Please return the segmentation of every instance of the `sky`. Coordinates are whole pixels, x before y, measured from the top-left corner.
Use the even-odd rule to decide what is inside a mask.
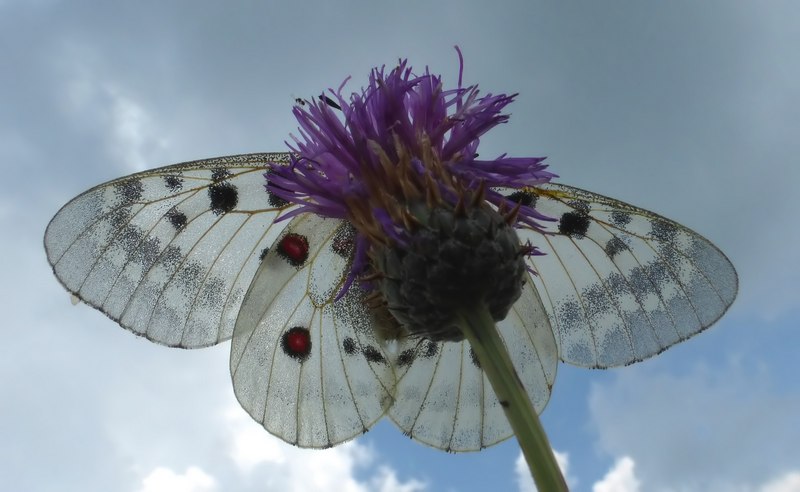
[[[342,490],[392,492],[502,490],[534,490],[514,438],[477,453],[449,454],[409,440],[385,420],[357,440],[323,451],[300,450],[273,438],[240,409],[233,395],[228,372],[228,343],[196,352],[164,348],[132,335],[92,308],[73,304],[50,271],[41,242],[47,222],[71,197],[103,181],[160,165],[228,154],[285,150],[284,142],[297,126],[289,111],[296,97],[310,98],[352,76],[351,90],[364,86],[370,68],[406,58],[421,71],[427,65],[453,87],[459,74],[455,44],[464,51],[466,83],[478,83],[484,92],[519,93],[510,121],[481,140],[481,155],[545,156],[561,182],[611,196],[665,215],[707,236],[729,256],[740,276],[740,293],[732,308],[713,328],[641,364],[598,372],[561,365],[543,423],[573,491],[726,491],[783,492],[800,490],[800,330],[800,264],[797,260],[800,102],[800,4],[791,1],[555,2],[523,1],[497,2],[279,2],[143,1],[126,3],[46,0],[0,0],[0,161],[4,184],[0,199],[0,295],[5,343],[0,346],[0,471],[6,491],[219,492]]]

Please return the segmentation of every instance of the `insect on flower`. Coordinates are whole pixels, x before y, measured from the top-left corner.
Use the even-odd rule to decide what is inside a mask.
[[[230,363],[234,391],[244,409],[274,435],[302,447],[325,448],[360,435],[386,414],[407,436],[450,452],[477,450],[509,438],[511,430],[477,357],[454,324],[453,311],[469,303],[486,304],[536,411],[541,412],[549,399],[559,360],[596,369],[624,365],[645,359],[707,328],[723,315],[737,294],[737,276],[727,257],[705,238],[666,218],[603,196],[552,182],[542,158],[477,159],[478,137],[509,118],[501,112],[516,96],[479,94],[476,85],[444,91],[440,76],[414,74],[403,61],[395,69],[373,69],[367,87],[345,99],[340,88],[293,108],[301,129],[287,153],[249,154],[197,161],[147,171],[102,184],[73,199],[57,213],[46,230],[45,249],[56,276],[70,292],[136,334],[168,346],[196,349],[232,339]]]

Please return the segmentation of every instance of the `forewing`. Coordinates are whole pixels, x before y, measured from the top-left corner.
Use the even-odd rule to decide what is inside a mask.
[[[550,224],[547,235],[527,228],[520,230],[521,238],[540,248],[544,255],[528,257],[529,264],[538,275],[533,276],[535,285],[541,296],[558,340],[562,360],[576,365],[601,368],[630,364],[654,355],[710,326],[723,315],[735,298],[738,286],[736,271],[724,254],[705,238],[683,226],[658,215],[604,196],[553,183],[517,193],[514,197],[557,220]]]
[[[71,293],[135,333],[165,345],[191,348],[212,345],[230,337],[241,302],[259,264],[261,252],[272,243],[286,223],[273,221],[287,209],[287,203],[266,192],[264,175],[267,162],[288,163],[289,154],[249,154],[184,163],[139,173],[97,186],[72,200],[59,211],[49,224],[45,236],[45,249],[56,276]]]
[[[374,333],[380,322],[365,304],[363,291],[355,282],[341,299],[336,300],[350,266],[354,232],[347,222],[308,214],[295,217],[264,259],[245,297],[232,340],[230,365],[235,395],[245,410],[271,433],[290,443],[303,447],[325,448],[350,439],[366,431],[380,418],[391,403],[395,378],[393,369]],[[298,351],[289,336],[308,336],[307,352]],[[295,256],[304,239],[307,245],[307,255]]]
[[[435,342],[428,340],[410,340],[401,346],[395,360],[398,377],[395,404],[389,409],[389,415],[398,427],[410,437],[434,447],[453,452],[480,450],[508,438],[513,434],[503,409],[468,342]],[[504,319],[497,326],[516,369],[537,412],[541,412],[547,404],[555,377],[558,360],[558,350],[545,310],[537,293],[530,282],[526,282],[521,296]]]

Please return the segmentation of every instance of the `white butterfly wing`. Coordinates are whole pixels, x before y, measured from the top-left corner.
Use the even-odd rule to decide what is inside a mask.
[[[654,355],[708,327],[723,315],[735,298],[738,287],[737,273],[724,254],[705,238],[683,226],[661,216],[603,196],[568,186],[552,183],[520,192],[516,197],[535,206],[536,210],[558,220],[550,225],[548,236],[530,229],[519,230],[523,242],[528,239],[546,255],[528,257],[530,266],[539,274],[533,278],[558,339],[561,360],[577,365],[600,368],[630,364]]]
[[[381,417],[392,402],[395,374],[375,334],[381,323],[364,302],[364,293],[356,281],[345,296],[334,302],[350,267],[354,232],[347,222],[305,214],[293,219],[282,236],[264,258],[244,299],[232,340],[230,365],[235,395],[243,408],[272,434],[300,447],[325,448],[350,439],[366,431]],[[309,344],[291,345],[291,336],[306,337]],[[293,255],[303,248],[304,240],[308,254]]]
[[[258,266],[260,253],[273,242],[286,223],[272,223],[287,207],[286,203],[266,192],[264,175],[267,162],[288,162],[288,153],[232,156],[185,163],[139,173],[98,186],[73,199],[59,211],[49,224],[45,236],[45,249],[55,274],[68,291],[135,333],[165,345],[189,348],[212,345],[230,337],[245,292]]]
[[[395,360],[398,374],[398,381],[395,404],[389,410],[390,417],[406,435],[434,447],[455,452],[479,450],[509,438],[512,432],[501,405],[467,341],[435,343],[429,340],[410,340],[402,346]],[[555,378],[558,359],[557,346],[541,300],[530,282],[526,282],[521,297],[514,305],[505,319],[496,325],[519,375],[537,412],[541,412],[547,404]]]
[[[264,173],[268,162],[288,163],[288,153],[233,156],[181,164],[132,175],[91,189],[65,205],[49,223],[45,236],[46,253],[57,277],[70,292],[135,333],[165,345],[189,348],[212,345],[232,336],[231,371],[235,392],[242,406],[270,432],[303,447],[329,447],[366,431],[386,412],[407,435],[435,447],[452,451],[478,450],[511,436],[503,410],[467,342],[397,341],[398,351],[388,352],[377,334],[393,332],[384,315],[368,308],[357,281],[341,299],[335,300],[352,262],[354,232],[347,222],[304,214],[288,222],[274,222],[291,207],[266,191]],[[537,412],[547,405],[559,360],[590,367],[608,367],[635,362],[655,354],[713,324],[734,301],[739,283],[729,259],[705,238],[663,217],[603,196],[562,185],[552,184],[507,193],[556,220],[546,234],[523,228],[519,234],[547,254],[527,258],[536,273],[498,328]]]

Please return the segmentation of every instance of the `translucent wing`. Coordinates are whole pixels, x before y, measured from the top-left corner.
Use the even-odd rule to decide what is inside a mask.
[[[365,304],[363,291],[355,282],[344,297],[334,302],[350,266],[354,232],[347,222],[304,214],[293,219],[280,239],[264,258],[244,299],[232,340],[230,365],[235,395],[245,410],[271,433],[290,443],[304,447],[325,448],[352,438],[366,431],[381,417],[392,402],[395,374],[375,334],[381,322]]]
[[[243,296],[257,269],[262,251],[272,243],[286,223],[272,223],[287,207],[287,203],[266,192],[264,175],[266,162],[288,162],[289,154],[250,154],[190,162],[139,173],[98,186],[73,199],[59,211],[49,224],[45,236],[45,249],[56,276],[71,293],[135,333],[165,345],[189,348],[212,345],[230,337]]]
[[[433,342],[429,340],[409,340],[402,345],[395,359],[398,376],[395,404],[389,410],[390,419],[409,436],[434,447],[450,451],[474,451],[490,446],[511,436],[512,432],[501,406],[488,380],[484,375],[468,342]],[[555,378],[558,359],[557,346],[541,300],[531,283],[527,282],[520,297],[504,320],[498,323],[498,328],[517,371],[537,411],[541,412],[547,404]]]
[[[512,197],[555,219],[547,236],[528,228],[519,231],[523,241],[528,239],[546,254],[529,258],[530,265],[539,275],[533,277],[556,335],[562,360],[576,365],[601,368],[629,364],[654,355],[710,326],[726,311],[736,296],[738,285],[736,272],[724,254],[705,238],[683,226],[658,215],[606,197],[579,189],[553,183],[516,193]]]

